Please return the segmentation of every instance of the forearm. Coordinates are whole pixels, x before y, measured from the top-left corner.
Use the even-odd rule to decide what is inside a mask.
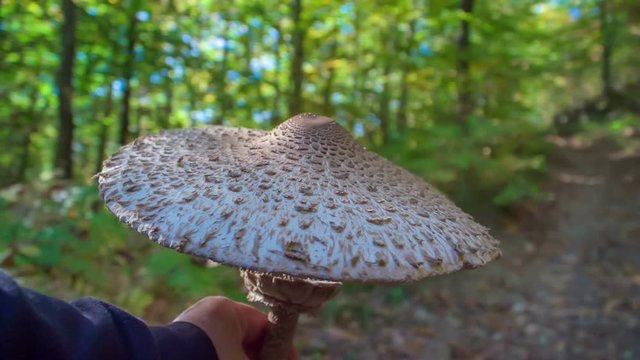
[[[0,358],[21,359],[104,359],[167,360],[188,358],[193,359],[216,359],[215,351],[211,342],[204,332],[194,325],[186,323],[175,323],[168,326],[149,327],[141,320],[114,306],[92,298],[85,298],[69,303],[20,287],[6,274],[0,271]]]

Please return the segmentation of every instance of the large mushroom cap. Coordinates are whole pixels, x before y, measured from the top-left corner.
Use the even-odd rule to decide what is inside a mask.
[[[346,130],[329,118],[310,114],[300,114],[288,120],[270,132],[215,126],[165,131],[157,135],[144,136],[125,146],[105,161],[103,170],[98,175],[101,193],[108,208],[124,222],[162,245],[229,265],[259,271],[337,281],[382,282],[401,282],[482,265],[499,256],[498,242],[489,235],[488,231],[423,180],[362,147]]]

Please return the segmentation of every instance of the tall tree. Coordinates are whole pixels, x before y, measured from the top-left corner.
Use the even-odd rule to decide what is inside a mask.
[[[395,40],[396,40],[395,31],[395,21],[392,21],[388,31],[382,35],[382,40],[384,55],[382,56],[383,62],[383,67],[381,79],[382,81],[382,88],[380,92],[378,114],[380,122],[382,145],[386,145],[389,143],[391,132],[390,105],[391,97],[391,74]]]
[[[171,115],[173,111],[173,102],[174,86],[171,80],[171,78],[167,77],[167,80],[164,81],[164,98],[165,100],[164,105],[162,108],[162,114],[159,114],[159,126],[164,129],[169,128],[170,123]]]
[[[415,45],[415,37],[416,19],[414,18],[409,23],[406,31],[404,49],[403,54],[404,64],[402,68],[400,91],[401,91],[397,113],[397,129],[399,133],[405,133],[407,126],[407,119],[409,99],[409,73],[411,70],[411,63],[412,51]]]
[[[59,108],[58,106],[59,119],[58,136],[54,167],[60,171],[58,176],[64,179],[71,179],[73,176],[73,153],[72,149],[74,129],[72,105],[73,91],[72,77],[73,77],[74,60],[76,55],[76,26],[77,22],[76,13],[76,7],[72,0],[62,0],[63,21],[62,25],[61,34],[62,46],[60,54],[60,65],[57,73],[56,82],[58,92]]]
[[[292,56],[290,78],[291,76],[291,86],[289,104],[289,116],[302,112],[304,108],[302,92],[303,86],[304,39],[306,32],[302,23],[302,0],[292,0],[291,5],[291,16],[294,28],[292,38]]]
[[[108,89],[103,115],[101,120],[100,118],[100,127],[97,144],[96,154],[95,173],[100,172],[102,166],[102,162],[105,156],[105,151],[109,133],[109,126],[113,105],[113,85],[110,81],[108,84]]]
[[[197,91],[196,86],[193,82],[193,78],[189,78],[186,82],[187,93],[189,106],[188,105],[190,122],[190,127],[196,126],[196,119],[194,115],[198,108],[198,100],[199,96]],[[214,123],[217,124],[222,124],[224,117],[217,117]]]
[[[326,80],[323,91],[322,98],[322,107],[324,115],[329,116],[333,116],[334,111],[331,98],[334,91],[334,84],[335,80],[336,66],[330,61],[336,58],[337,54],[338,46],[336,36],[337,38],[337,29],[333,28],[329,35],[329,48],[328,55],[329,57],[327,63],[329,63],[326,75]]]
[[[602,89],[602,94],[606,99],[610,99],[613,91],[611,73],[611,61],[613,48],[612,39],[612,30],[611,17],[612,17],[609,0],[600,0],[599,3],[600,31],[602,51],[601,69]]]
[[[355,123],[355,119],[360,117],[363,110],[363,107],[365,95],[364,82],[365,76],[363,68],[364,63],[363,58],[362,43],[363,37],[362,24],[363,12],[361,11],[359,6],[354,6],[353,13],[353,42],[352,46],[353,50],[353,58],[352,83],[354,96],[352,101],[354,112],[353,117],[349,119],[348,124],[349,128],[352,129]]]
[[[220,63],[220,68],[216,76],[216,85],[218,108],[217,115],[214,122],[216,124],[222,124],[226,116],[229,104],[229,96],[227,93],[227,86],[226,81],[228,69],[230,44],[229,43],[229,34],[230,18],[226,13],[222,13],[222,21],[225,23],[222,31],[223,49],[222,57]]]
[[[284,44],[284,38],[282,34],[282,28],[280,25],[280,20],[278,17],[275,21],[274,28],[277,34],[276,35],[277,37],[274,46],[275,59],[274,70],[274,78],[273,83],[275,95],[274,94],[272,109],[271,123],[274,124],[281,120],[280,108],[280,104],[282,93],[280,82],[282,67],[282,61],[281,50]]]
[[[457,116],[458,121],[464,125],[473,111],[473,101],[470,86],[470,76],[469,72],[470,62],[469,56],[470,50],[470,42],[471,32],[469,20],[473,11],[474,0],[460,0],[461,19],[459,35],[457,41],[457,60],[456,64],[457,76],[457,91],[458,95]]]
[[[265,70],[261,64],[259,78],[254,77],[253,88],[253,92],[256,98],[255,104],[254,108],[257,108],[260,113],[264,112],[266,110],[270,107],[268,100],[263,92],[264,88],[260,85],[264,82],[262,80],[266,76],[263,74]],[[258,41],[252,41],[252,45],[255,49],[256,56],[259,56],[262,49],[261,45],[265,37],[265,27],[261,25],[256,27],[256,33],[253,39]],[[266,120],[269,121],[268,117]],[[262,119],[263,121],[266,119]]]
[[[242,88],[242,92],[246,99],[245,103],[246,119],[252,120],[254,108],[256,101],[248,100],[251,94],[251,90],[254,90],[258,88],[256,79],[254,77],[252,63],[254,56],[254,45],[253,47],[254,30],[250,23],[249,25],[248,23],[246,33],[241,38],[241,42],[243,43],[244,51],[244,64],[245,68],[243,72],[244,82]]]
[[[29,120],[28,124],[25,128],[22,144],[22,150],[18,165],[17,176],[17,180],[21,182],[26,182],[27,180],[26,174],[29,169],[30,161],[30,149],[32,141],[32,135],[37,129],[38,122],[32,120],[40,117],[41,115],[37,110],[37,106],[39,93],[37,88],[34,88],[31,92],[29,102],[29,106],[27,111],[25,114]]]
[[[135,57],[135,49],[137,38],[137,25],[138,21],[136,11],[136,7],[132,7],[130,10],[127,34],[127,39],[126,58],[123,71],[124,87],[120,117],[119,142],[121,146],[127,143],[129,138],[131,99],[132,90],[131,87],[131,81],[134,73]]]

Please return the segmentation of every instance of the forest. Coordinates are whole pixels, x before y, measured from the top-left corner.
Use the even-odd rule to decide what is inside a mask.
[[[637,358],[640,346],[629,339],[640,337],[640,296],[640,264],[636,258],[640,196],[640,2],[633,0],[443,0],[357,1],[305,0],[276,1],[146,0],[5,0],[0,2],[0,267],[30,287],[67,299],[92,294],[156,323],[169,321],[186,305],[205,295],[220,294],[246,302],[236,270],[161,248],[126,227],[102,205],[94,178],[106,157],[139,136],[165,129],[217,125],[271,129],[297,113],[310,112],[332,117],[368,148],[428,181],[493,230],[503,245],[501,265],[403,286],[346,285],[339,297],[328,304],[318,317],[302,323],[297,347],[303,359],[382,357],[417,358],[429,347],[436,358],[556,358]],[[529,293],[529,265],[551,270],[556,265],[563,269],[548,275],[557,282],[566,271],[561,297],[570,309],[558,318],[541,318],[529,307],[536,295]],[[607,248],[594,258],[565,259],[562,254]],[[608,345],[599,348],[587,344],[599,331],[607,333]],[[572,303],[588,289],[597,296],[593,303]],[[464,325],[445,325],[446,335],[437,330],[441,319],[454,319]],[[573,278],[580,270],[593,278],[587,285]],[[598,315],[593,319],[578,310],[591,306]],[[611,204],[611,213],[587,213],[587,209],[607,208]],[[391,318],[396,319],[387,331],[375,332]],[[598,225],[592,233],[605,234],[596,240],[586,229]],[[566,330],[550,330],[555,323],[566,324]],[[584,325],[584,316],[603,326]],[[558,289],[537,278],[540,287]],[[616,271],[601,275],[607,265]]]

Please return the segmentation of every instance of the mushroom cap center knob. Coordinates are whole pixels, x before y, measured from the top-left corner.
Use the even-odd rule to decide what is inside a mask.
[[[357,149],[362,149],[362,147],[351,135],[351,134],[331,118],[310,113],[303,113],[293,117],[278,126],[270,135],[272,139],[279,141],[279,145],[290,149],[303,150],[311,148],[315,151],[321,148],[328,151],[321,151],[321,153],[326,154],[326,152],[335,153],[340,149],[353,153]],[[341,152],[341,155],[346,155]],[[352,156],[356,154],[349,154]]]
[[[334,120],[328,117],[311,113],[304,113],[297,115],[290,120],[297,125],[303,127],[322,127],[335,122]]]

